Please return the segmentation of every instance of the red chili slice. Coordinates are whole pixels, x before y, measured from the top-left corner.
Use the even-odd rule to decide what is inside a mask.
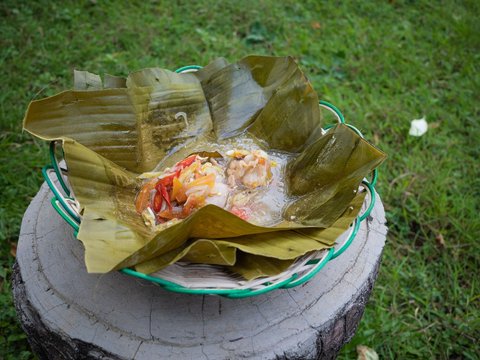
[[[191,165],[196,160],[197,156],[198,155],[194,154],[177,163],[175,167],[176,168],[184,169],[185,168]]]
[[[157,190],[153,200],[153,209],[156,213],[160,211],[162,206],[163,200],[163,198],[161,192]]]
[[[160,185],[160,190],[164,200],[166,201],[170,210],[172,209],[171,200],[170,202],[170,197],[166,188],[164,185]]]
[[[156,187],[157,191],[160,191],[160,185],[167,186],[171,186],[173,183],[173,179],[176,177],[178,177],[177,172],[174,173],[169,175],[158,180]]]

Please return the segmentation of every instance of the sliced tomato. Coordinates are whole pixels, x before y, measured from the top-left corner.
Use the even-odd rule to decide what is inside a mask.
[[[170,209],[165,209],[165,210],[157,214],[157,217],[164,219],[170,220],[176,218],[177,218],[181,219],[185,217],[182,211],[176,212],[175,212]]]
[[[165,210],[157,214],[157,216],[158,218],[167,219],[169,220],[175,218],[175,217],[171,211],[170,209],[165,209]]]
[[[243,208],[234,207],[229,211],[233,214],[239,217],[244,220],[247,220],[249,217],[249,212],[247,209]]]
[[[190,195],[184,205],[183,210],[183,214],[185,217],[191,214],[193,210],[200,207],[204,205],[205,201],[206,200],[202,197],[194,195]]]
[[[135,204],[136,208],[136,211],[140,214],[148,207],[150,200],[150,195],[151,191],[155,188],[156,183],[156,179],[153,179],[143,185],[140,191],[137,196]]]

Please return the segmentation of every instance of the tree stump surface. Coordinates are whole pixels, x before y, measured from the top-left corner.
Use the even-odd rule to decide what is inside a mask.
[[[334,358],[342,346],[352,338],[362,315],[376,278],[387,232],[383,206],[379,198],[369,218],[363,222],[357,236],[349,248],[337,258],[330,261],[309,283],[287,290],[278,290],[255,297],[240,299],[171,293],[149,282],[116,272],[102,275],[87,273],[84,265],[82,244],[74,238],[72,229],[56,213],[50,203],[52,195],[45,183],[28,208],[23,219],[13,276],[13,292],[18,316],[27,335],[32,348],[41,359],[319,359]]]

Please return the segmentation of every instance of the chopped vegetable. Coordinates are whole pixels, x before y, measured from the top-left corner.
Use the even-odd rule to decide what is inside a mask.
[[[137,197],[136,204],[137,211],[142,214],[146,224],[150,226],[171,221],[175,219],[182,219],[188,216],[197,209],[209,204],[223,207],[245,220],[252,216],[249,201],[252,197],[249,189],[267,185],[271,179],[270,162],[266,153],[260,150],[249,151],[236,149],[227,152],[227,156],[231,159],[202,157],[195,154],[189,156],[163,172],[157,173],[155,177],[144,184]],[[232,201],[227,201],[231,195]]]
[[[155,189],[155,185],[157,181],[158,180],[154,179],[144,184],[141,190],[136,199],[136,209],[137,213],[141,214],[148,206],[150,201],[151,191]]]
[[[178,178],[174,178],[173,180],[173,184],[171,198],[176,201],[180,203],[186,201],[187,199],[183,185]]]
[[[166,188],[162,183],[160,186],[160,191],[164,200],[165,200],[167,204],[169,209],[172,209],[172,204],[171,206],[170,198],[168,192]]]
[[[194,194],[194,195],[188,197],[188,198],[184,205],[183,212],[184,215],[187,216],[191,214],[194,208],[198,208],[204,205],[204,200],[199,196]]]
[[[230,212],[244,220],[248,220],[249,216],[247,209],[243,208],[233,207],[230,211]]]
[[[204,176],[198,178],[187,184],[185,188],[190,189],[197,186],[207,185],[209,188],[213,188],[215,184],[215,174],[211,173],[211,174]]]
[[[159,212],[161,209],[163,201],[163,198],[161,192],[157,191],[156,192],[153,201],[153,209],[155,212]]]
[[[183,169],[191,165],[198,157],[198,155],[192,155],[177,163],[176,168],[181,169]]]
[[[174,173],[158,179],[157,186],[160,185],[167,186],[171,186],[174,178],[179,176],[180,170],[178,170],[178,171]]]

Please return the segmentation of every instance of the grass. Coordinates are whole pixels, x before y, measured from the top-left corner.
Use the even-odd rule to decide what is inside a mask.
[[[480,156],[480,40],[479,3],[474,1],[433,3],[428,1],[389,1],[367,2],[347,1],[338,3],[257,1],[135,2],[92,1],[59,3],[46,1],[31,2],[6,0],[0,3],[0,127],[0,185],[0,307],[0,359],[29,359],[34,357],[16,320],[11,297],[11,268],[22,215],[41,183],[40,169],[47,161],[47,145],[21,132],[21,119],[30,100],[55,93],[70,86],[73,68],[84,69],[97,73],[125,74],[134,69],[157,66],[173,69],[186,64],[206,64],[219,55],[233,61],[249,54],[292,55],[296,57],[322,99],[329,101],[341,108],[347,119],[390,156],[382,167],[378,188],[386,207],[390,231],[379,277],[356,336],[342,351],[340,358],[356,358],[355,345],[363,344],[375,349],[382,358],[474,359],[478,357],[476,342],[480,338],[479,283],[479,264]],[[427,134],[419,138],[408,137],[410,121],[425,115],[430,124]]]

